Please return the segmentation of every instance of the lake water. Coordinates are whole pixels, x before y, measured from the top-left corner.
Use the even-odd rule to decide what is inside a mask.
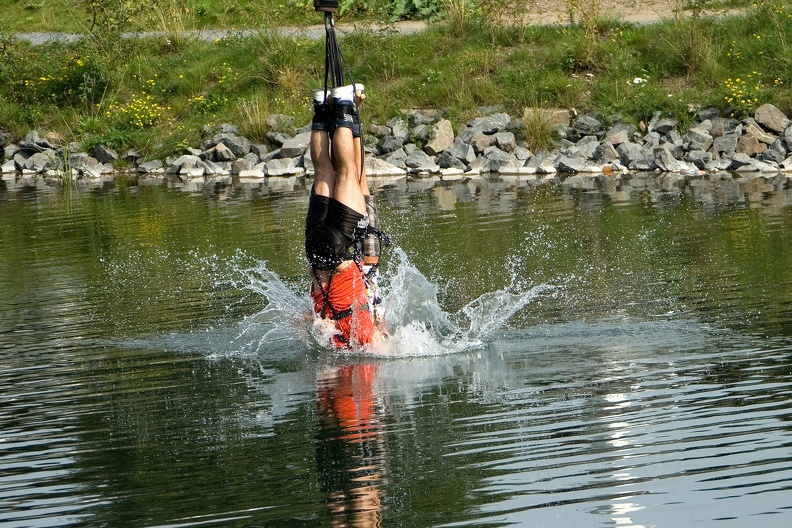
[[[542,184],[522,178],[374,180],[382,222],[395,244],[386,251],[382,282],[391,341],[364,355],[323,350],[310,323],[301,233],[308,192],[304,180],[289,179],[221,186],[118,181],[66,189],[36,179],[0,182],[0,526],[101,526],[111,527],[262,526],[446,527],[457,526],[792,526],[792,190],[785,176],[757,178],[709,177],[681,183],[668,176],[634,175],[630,177],[573,178]]]

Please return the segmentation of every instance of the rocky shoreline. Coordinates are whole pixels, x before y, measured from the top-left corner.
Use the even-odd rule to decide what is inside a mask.
[[[609,175],[634,172],[672,173],[687,177],[733,171],[743,176],[785,173],[792,179],[792,122],[778,108],[765,103],[752,117],[740,121],[720,115],[716,109],[700,109],[693,126],[681,134],[677,120],[657,114],[650,122],[639,127],[623,123],[608,126],[592,115],[573,117],[566,110],[525,110],[524,116],[512,117],[496,108],[480,108],[480,116],[457,128],[437,110],[409,110],[381,125],[371,124],[364,135],[366,148],[365,166],[369,176],[458,178],[483,174],[514,175],[537,179],[551,179],[572,175]],[[265,143],[255,143],[240,135],[237,127],[227,123],[214,129],[204,127],[202,144],[166,159],[144,159],[134,149],[122,154],[100,145],[86,153],[77,143],[66,144],[58,134],[33,131],[16,144],[8,134],[0,132],[0,162],[4,180],[97,180],[123,176],[147,179],[189,181],[192,185],[312,175],[313,169],[308,151],[310,126],[295,127],[292,118],[275,114],[268,119],[269,132]],[[541,119],[552,121],[556,140],[552,152],[532,152],[520,138],[533,112],[542,112]]]

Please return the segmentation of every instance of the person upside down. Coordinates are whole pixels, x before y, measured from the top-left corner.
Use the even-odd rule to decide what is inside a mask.
[[[331,89],[318,89],[313,91],[314,112],[310,148],[315,177],[310,196],[305,226],[305,249],[312,279],[311,292],[314,314],[333,323],[335,331],[330,343],[337,348],[365,346],[378,341],[383,335],[377,313],[376,274],[379,261],[380,240],[387,242],[387,238],[379,231],[374,200],[370,193],[363,168],[362,131],[359,116],[359,107],[365,98],[362,85],[355,84]]]

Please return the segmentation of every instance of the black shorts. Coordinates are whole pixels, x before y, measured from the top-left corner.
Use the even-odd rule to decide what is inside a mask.
[[[342,261],[354,259],[359,252],[357,246],[358,235],[357,230],[359,221],[365,216],[331,198],[328,203],[326,216],[322,222],[314,224],[312,228],[306,233],[306,240],[305,244],[306,256],[311,266],[318,270],[330,270],[338,266]]]

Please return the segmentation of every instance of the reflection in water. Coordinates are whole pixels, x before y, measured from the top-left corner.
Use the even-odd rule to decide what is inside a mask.
[[[300,232],[308,193],[303,181],[209,188],[120,186],[62,197],[55,188],[0,186],[0,525],[17,526],[424,526],[744,526],[760,520],[771,526],[791,526],[792,320],[792,191],[786,177],[708,177],[692,180],[676,175],[639,175],[590,178],[578,175],[545,185],[528,178],[406,179],[381,183],[381,214],[401,251],[389,254],[383,275],[393,340],[376,360],[326,354],[311,336]],[[540,296],[542,283],[556,286]]]
[[[634,445],[630,437],[636,433],[632,430],[640,426],[623,420],[628,420],[631,403],[628,395],[620,392],[607,393],[604,397],[606,405],[603,409],[607,416],[612,416],[614,421],[608,423],[607,443],[611,446],[611,450],[616,458],[611,478],[616,484],[617,489],[621,487],[629,487],[631,482],[637,480],[636,476],[632,474],[633,464],[642,456],[637,454],[640,450],[640,445]],[[642,511],[645,507],[633,501],[637,500],[637,496],[617,494],[611,499],[610,512],[606,512],[614,523],[619,526],[638,528],[644,528],[643,525],[634,523],[630,515]]]
[[[321,488],[327,497],[327,505],[333,527],[379,527],[381,520],[381,486],[385,472],[385,437],[381,429],[384,424],[384,411],[375,391],[376,366],[370,363],[348,364],[335,368],[326,367],[317,377],[318,432],[316,440],[317,458]]]

